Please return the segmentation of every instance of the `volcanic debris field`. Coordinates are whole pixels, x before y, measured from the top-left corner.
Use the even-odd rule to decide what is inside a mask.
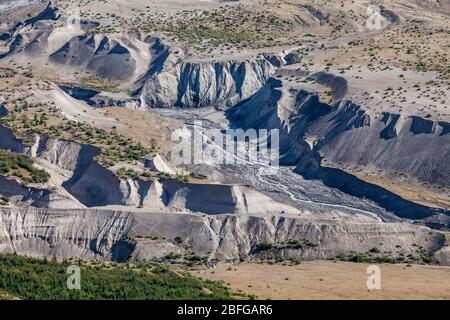
[[[367,24],[373,3],[363,0],[251,0],[229,1],[82,0],[0,1],[0,253],[5,275],[17,266],[26,270],[35,265],[57,271],[73,258],[91,275],[104,277],[106,283],[128,277],[135,279],[135,294],[113,298],[229,298],[235,294],[220,283],[201,280],[183,272],[245,262],[244,269],[251,270],[254,262],[290,266],[291,273],[301,272],[300,263],[311,260],[336,261],[345,269],[348,263],[423,265],[413,271],[422,274],[432,264],[444,273],[450,262],[449,234],[450,218],[450,62],[450,6],[448,1],[386,0],[376,8],[381,26],[375,30]],[[225,146],[208,136],[208,129],[214,129],[224,139],[229,129],[279,130],[280,166],[275,174],[267,174],[267,161],[249,161],[228,153]],[[201,133],[200,148],[232,157],[235,163],[224,165],[214,161],[213,155],[201,164],[176,163],[172,151],[178,145],[172,134],[193,129]],[[23,286],[13,288],[7,277],[0,280],[0,298],[45,298],[38,289],[28,296]],[[200,270],[199,276],[216,280],[230,280],[222,266],[216,276]],[[112,298],[108,294],[95,296],[96,284],[75,298]],[[149,279],[159,287],[151,297],[144,282]],[[72,298],[68,292],[54,292],[50,298]],[[264,289],[261,297],[284,297]],[[26,259],[19,256],[54,258],[58,261]]]

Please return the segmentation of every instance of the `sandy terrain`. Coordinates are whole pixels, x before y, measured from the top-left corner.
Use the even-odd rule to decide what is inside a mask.
[[[237,266],[233,266],[231,271],[227,265],[222,265],[213,270],[199,271],[194,274],[213,280],[222,280],[229,284],[233,290],[241,290],[248,294],[254,294],[260,299],[410,299],[450,299],[450,267],[387,265],[380,265],[381,271],[381,290],[368,290],[366,269],[370,265],[364,264],[324,261],[316,262],[304,262],[296,266],[290,266],[248,263]]]

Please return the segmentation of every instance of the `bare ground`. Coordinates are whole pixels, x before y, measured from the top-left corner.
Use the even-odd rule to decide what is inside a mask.
[[[303,262],[299,265],[289,266],[252,263],[247,263],[230,267],[222,264],[213,270],[200,270],[195,275],[214,280],[222,280],[230,285],[233,290],[241,290],[246,293],[255,295],[260,299],[290,299],[295,300],[314,299],[342,299],[346,300],[361,299],[367,300],[376,299],[446,299],[450,299],[450,267],[445,267],[412,265],[414,266],[396,265],[378,265],[381,269],[381,290],[367,290],[367,264],[326,261],[317,261],[313,262]]]

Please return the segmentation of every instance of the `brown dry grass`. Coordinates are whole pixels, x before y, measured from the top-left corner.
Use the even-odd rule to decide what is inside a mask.
[[[106,108],[104,113],[106,117],[110,117],[115,119],[124,125],[124,129],[117,129],[120,133],[133,139],[134,141],[139,142],[145,147],[152,148],[152,144],[156,144],[157,151],[162,154],[168,154],[172,148],[171,135],[174,130],[183,126],[181,121],[162,116],[156,113],[149,111],[140,111],[121,108]]]
[[[381,269],[381,290],[367,290],[367,276],[366,272],[368,264],[349,263],[326,261],[316,261],[314,262],[305,262],[295,266],[271,265],[267,264],[247,263],[235,266],[230,271],[227,265],[220,265],[214,271],[208,270],[197,271],[196,275],[213,280],[222,280],[230,285],[233,290],[241,290],[248,294],[254,294],[260,299],[293,299],[297,300],[310,299],[429,299],[450,299],[450,268],[430,266],[379,265]]]

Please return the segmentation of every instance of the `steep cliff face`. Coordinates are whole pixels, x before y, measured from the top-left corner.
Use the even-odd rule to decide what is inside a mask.
[[[305,239],[316,245],[299,251],[291,248],[282,248],[279,254],[285,257],[299,257],[303,259],[329,259],[341,254],[348,254],[352,252],[366,252],[381,245],[381,250],[396,252],[395,246],[400,245],[405,251],[414,252],[413,243],[418,242],[427,242],[426,251],[432,254],[443,247],[445,243],[445,238],[443,234],[433,235],[421,228],[417,229],[412,225],[397,223],[384,223],[369,219],[365,220],[358,217],[350,217],[338,222],[325,219],[307,219],[287,217],[259,217],[255,216],[241,217],[229,217],[222,218],[219,233],[221,240],[216,253],[221,258],[229,258],[244,254],[257,253],[257,245],[263,241],[279,244],[292,239],[300,240]]]
[[[70,141],[52,138],[48,136],[43,136],[39,141],[34,156],[48,161],[52,164],[62,169],[72,171],[82,164],[87,162],[99,153],[98,149]]]
[[[333,258],[340,254],[349,254],[353,252],[364,253],[375,247],[383,251],[399,252],[417,254],[417,247],[422,247],[428,255],[436,254],[445,262],[447,257],[445,249],[445,235],[427,228],[401,223],[384,223],[378,220],[354,216],[339,222],[325,218],[319,219],[295,217],[267,216],[235,216],[223,215],[211,217],[183,214],[133,213],[98,210],[39,210],[30,208],[26,210],[8,209],[0,209],[0,251],[37,256],[81,257],[90,259],[139,260],[163,256],[171,252],[188,253],[193,252],[222,260],[233,260],[245,255],[259,255],[258,247],[261,242],[268,241],[279,247],[277,254],[286,258],[317,259]],[[307,240],[314,245],[301,248],[282,248],[281,243],[294,239],[303,241]],[[180,236],[183,240],[182,245],[172,239]]]
[[[66,175],[65,179],[61,182],[61,186],[71,194],[74,198],[85,206],[129,205],[137,207],[139,204],[139,197],[135,191],[134,181],[121,181],[110,171],[96,162],[94,158],[102,152],[99,148],[88,145],[80,144],[76,142],[57,139],[46,136],[44,136],[38,140],[35,156],[43,167],[50,163],[49,171],[56,171],[53,169],[63,170]]]
[[[360,107],[347,101],[336,106],[335,114],[325,117],[320,123],[330,123],[330,130],[322,134],[316,145],[327,159],[337,163],[341,162],[365,167],[369,170],[381,169],[388,174],[403,173],[409,177],[418,181],[446,187],[450,187],[450,182],[447,177],[450,172],[450,164],[447,160],[450,156],[450,123],[435,121],[414,116],[406,116],[388,113],[373,115],[366,114]]]
[[[317,96],[303,90],[297,90],[283,86],[282,81],[272,78],[270,78],[266,84],[247,102],[227,112],[233,126],[247,129],[251,128],[258,129],[278,130],[280,138],[279,144],[280,150],[280,163],[283,165],[301,165],[305,171],[312,171],[318,168],[320,164],[320,158],[318,153],[314,151],[310,140],[306,138],[306,133],[311,122],[331,111],[331,107],[320,102]]]
[[[34,209],[29,208],[22,210],[15,209],[3,210],[0,219],[0,236],[1,242],[0,247],[2,252],[16,252],[20,254],[31,256],[58,256],[63,258],[72,257],[77,257],[91,259],[100,258],[107,259],[124,260],[128,258],[133,246],[125,237],[130,228],[132,219],[129,214],[124,213],[87,211],[78,211],[74,216],[65,210],[57,210],[53,211]]]
[[[260,55],[254,58],[241,61],[222,61],[192,62],[180,60],[176,63],[167,63],[161,71],[148,78],[145,82],[140,92],[140,99],[147,107],[203,107],[207,106],[230,107],[248,98],[261,88],[270,76],[275,72],[277,68],[285,63],[282,55]]]
[[[162,200],[166,207],[164,211],[191,212],[204,213],[213,215],[224,214],[275,214],[283,212],[296,213],[300,213],[300,210],[278,202],[263,194],[244,186],[234,185],[180,183],[174,180],[162,181]],[[205,201],[205,195],[207,195],[207,201]]]

